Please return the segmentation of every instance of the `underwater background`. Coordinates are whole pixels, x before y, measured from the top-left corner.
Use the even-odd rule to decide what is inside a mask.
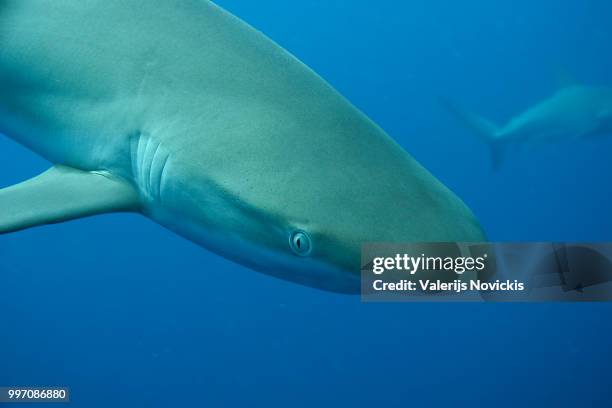
[[[557,406],[612,406],[612,304],[362,304],[359,298],[330,294],[270,278],[220,258],[138,215],[120,214],[94,217],[0,237],[0,385],[70,386],[73,407],[280,407]],[[612,136],[530,147],[510,154],[500,171],[493,172],[487,147],[440,106],[439,97],[448,97],[500,124],[553,93],[567,72],[583,83],[612,86],[612,3],[608,0],[431,0],[425,1],[367,0],[220,0],[216,2],[256,27],[307,63],[373,119],[472,208],[493,241],[612,241]],[[6,186],[38,174],[50,165],[3,136],[0,140],[0,185]]]

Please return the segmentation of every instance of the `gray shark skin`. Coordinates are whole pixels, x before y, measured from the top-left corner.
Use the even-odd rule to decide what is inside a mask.
[[[510,120],[506,125],[500,127],[479,116],[464,110],[449,102],[445,102],[448,108],[456,115],[491,147],[494,167],[499,167],[503,158],[505,149],[512,144],[520,144],[554,142],[562,140],[586,138],[608,134],[612,134],[612,88],[577,85],[563,87],[550,97]]]
[[[0,0],[0,131],[55,164],[50,170],[23,183],[0,190],[0,234],[108,212],[129,211],[140,213],[201,246],[255,270],[304,285],[339,293],[359,292],[360,246],[365,241],[482,241],[485,236],[469,209],[378,127],[311,70],[265,36],[211,2],[203,0],[160,0],[152,8],[146,0]]]

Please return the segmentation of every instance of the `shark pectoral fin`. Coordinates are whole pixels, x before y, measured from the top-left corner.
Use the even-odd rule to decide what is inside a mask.
[[[18,184],[0,190],[0,234],[24,229],[40,225],[56,223],[103,213],[131,211],[138,211],[140,206],[138,193],[130,184],[103,172],[88,172],[64,166],[57,165],[38,176]]]

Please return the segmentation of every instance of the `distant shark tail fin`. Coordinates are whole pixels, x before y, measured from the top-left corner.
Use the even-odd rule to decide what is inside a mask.
[[[491,152],[493,169],[498,169],[501,165],[504,158],[504,149],[500,139],[496,137],[500,128],[492,122],[480,116],[466,110],[460,107],[454,103],[446,99],[442,99],[442,104],[462,122],[476,134],[489,148]]]

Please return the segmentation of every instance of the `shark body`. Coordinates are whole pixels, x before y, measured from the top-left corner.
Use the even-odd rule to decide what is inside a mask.
[[[162,0],[153,7],[144,0],[0,0],[0,132],[49,160],[54,167],[35,178],[0,190],[0,234],[108,212],[129,211],[140,213],[171,230],[219,254],[258,271],[304,285],[335,292],[354,293],[359,291],[360,245],[368,241],[482,241],[485,236],[468,208],[377,126],[310,69],[264,35],[211,2],[203,0]]]

